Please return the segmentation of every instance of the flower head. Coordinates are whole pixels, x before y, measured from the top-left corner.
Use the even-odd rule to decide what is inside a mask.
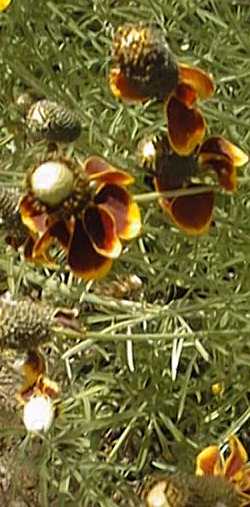
[[[141,164],[154,170],[154,185],[159,192],[180,191],[180,195],[172,197],[161,197],[159,201],[160,205],[178,227],[190,235],[200,235],[207,232],[211,223],[214,204],[214,193],[210,186],[203,185],[197,182],[197,177],[201,180],[208,173],[216,176],[221,187],[229,191],[234,191],[237,184],[236,167],[245,164],[249,158],[244,152],[222,137],[210,137],[196,150],[188,156],[181,156],[171,148],[168,138],[165,136],[159,139],[148,139],[140,143],[139,151]],[[185,196],[185,189],[189,190]]]
[[[196,474],[200,476],[214,476],[223,477],[233,485],[241,500],[240,504],[242,507],[250,505],[250,465],[247,463],[248,459],[247,452],[237,437],[231,436],[229,440],[229,454],[225,459],[218,446],[213,445],[206,448],[197,456],[196,463]]]
[[[167,117],[170,143],[173,149],[180,155],[189,155],[204,138],[206,126],[202,113],[196,105],[198,99],[206,99],[214,93],[214,86],[212,77],[203,70],[179,63],[175,59],[168,46],[160,30],[143,23],[127,23],[117,29],[113,39],[113,66],[110,72],[109,79],[110,89],[115,96],[129,102],[143,102],[151,98],[155,98],[164,102],[164,107]]]
[[[113,259],[119,257],[122,249],[121,240],[130,240],[139,234],[141,226],[140,213],[138,206],[132,199],[126,188],[134,179],[126,172],[113,166],[100,157],[91,156],[80,165],[65,159],[55,160],[51,159],[31,169],[27,179],[27,191],[20,202],[20,211],[23,222],[36,237],[31,256],[33,260],[46,254],[50,245],[57,241],[67,254],[67,261],[71,270],[76,274],[86,280],[99,278],[105,275],[111,267]]]

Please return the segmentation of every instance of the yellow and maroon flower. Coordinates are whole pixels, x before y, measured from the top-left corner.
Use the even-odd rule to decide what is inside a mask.
[[[173,149],[180,155],[189,155],[203,140],[206,128],[206,124],[200,109],[195,105],[198,99],[208,99],[214,92],[214,86],[212,77],[200,68],[194,68],[176,61],[160,31],[143,23],[126,23],[118,28],[113,38],[112,55],[114,64],[110,71],[109,78],[110,89],[115,96],[127,102],[143,102],[151,98],[155,98],[164,102],[168,124],[169,140]]]
[[[57,241],[66,252],[68,265],[75,274],[86,280],[99,278],[105,275],[111,267],[114,258],[118,258],[122,250],[121,240],[130,240],[139,234],[141,227],[140,211],[125,187],[133,182],[133,177],[126,172],[113,166],[103,159],[96,156],[91,156],[82,163],[77,163],[64,159],[56,160],[50,159],[30,171],[27,178],[27,191],[20,202],[20,211],[23,222],[36,237],[30,257],[34,260],[38,257],[45,255],[51,244]]]
[[[196,475],[203,476],[222,476],[232,483],[241,499],[241,506],[250,506],[250,464],[248,464],[248,456],[245,449],[237,437],[231,436],[229,440],[229,454],[225,459],[218,446],[212,445],[206,448],[197,456],[196,463]]]
[[[188,156],[181,156],[172,149],[166,135],[160,139],[148,139],[140,143],[140,158],[143,165],[151,165],[154,169],[154,184],[156,189],[161,192],[174,191],[188,189],[187,194],[174,197],[161,197],[159,201],[160,205],[178,227],[190,235],[200,235],[207,232],[211,223],[214,204],[214,191],[208,186],[202,184],[202,178],[208,173],[215,174],[221,187],[228,191],[235,191],[237,183],[236,167],[244,164],[248,161],[248,157],[244,152],[222,137],[210,137],[195,151]],[[199,184],[197,181],[197,177],[201,179]],[[192,181],[195,176],[196,181]]]

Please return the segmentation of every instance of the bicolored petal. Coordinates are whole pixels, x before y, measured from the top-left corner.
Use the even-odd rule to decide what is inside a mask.
[[[134,178],[124,170],[117,168],[113,166],[103,158],[96,156],[91,156],[85,160],[83,164],[83,169],[87,174],[90,180],[97,180],[98,184],[105,183],[111,183],[126,186],[131,184],[134,182]]]
[[[57,266],[56,265],[52,258],[50,257],[48,253],[43,250],[38,253],[34,254],[34,250],[35,246],[37,240],[31,236],[29,236],[26,240],[23,246],[23,250],[24,258],[28,261],[33,262],[38,265],[53,269]]]
[[[112,259],[116,258],[120,255],[122,250],[122,246],[117,233],[115,221],[111,213],[106,209],[100,205],[98,206],[89,206],[85,211],[83,220],[86,231],[96,252],[104,256]]]
[[[224,464],[224,475],[228,478],[233,479],[237,473],[241,471],[248,460],[248,456],[246,451],[244,447],[236,436],[230,436],[229,443],[230,453]]]
[[[202,157],[206,155],[211,157],[215,156],[220,157],[226,157],[232,162],[234,166],[239,167],[247,163],[249,159],[248,155],[239,148],[221,136],[214,136],[209,138],[204,142],[200,148],[199,153],[199,157],[204,158]]]
[[[58,241],[63,248],[67,250],[70,240],[71,234],[70,229],[66,222],[62,220],[56,222],[49,226],[44,234],[35,242],[32,254],[33,258],[34,259],[38,258],[44,255],[47,251],[51,244],[56,240]]]
[[[124,101],[129,103],[144,102],[148,100],[148,97],[144,96],[130,83],[122,72],[119,67],[115,67],[110,70],[109,76],[109,83],[110,89],[113,94],[116,98],[122,99]]]
[[[33,387],[36,383],[40,375],[44,373],[46,368],[44,357],[36,350],[29,350],[25,359],[20,366],[19,370],[23,378],[23,382],[17,394],[17,398],[21,401],[25,401],[30,395],[33,391]]]
[[[176,225],[187,234],[195,236],[205,234],[208,230],[211,223],[214,204],[214,193],[210,191],[208,192],[203,192],[191,195],[185,195],[170,199],[161,198],[159,202],[163,209],[167,212],[174,223]]]
[[[47,213],[41,211],[36,208],[34,204],[34,200],[32,196],[27,194],[20,199],[19,205],[19,209],[21,216],[22,221],[25,226],[32,232],[36,234],[36,233],[43,232],[47,229],[47,223],[48,217]]]
[[[213,170],[217,174],[220,185],[228,191],[234,191],[237,186],[237,180],[236,167],[245,164],[248,160],[248,156],[240,149],[222,137],[220,136],[215,136],[207,139],[201,146],[199,151],[198,162],[201,169]]]
[[[205,121],[199,109],[194,107],[187,105],[174,94],[169,99],[167,102],[166,109],[168,124],[169,141],[171,146],[176,153],[183,156],[190,155],[202,141],[204,137],[206,129]]]
[[[82,220],[76,219],[75,226],[69,247],[68,262],[70,269],[78,276],[85,280],[98,279],[106,275],[111,268],[112,264],[112,260],[97,253],[92,244],[84,228]]]
[[[235,191],[237,186],[237,175],[236,168],[231,161],[231,160],[226,157],[222,156],[216,156],[204,154],[202,157],[199,157],[199,164],[202,169],[206,169],[214,171],[217,175],[219,183],[221,187],[228,191]]]
[[[117,234],[122,239],[129,240],[135,237],[140,233],[141,227],[141,219],[139,207],[132,199],[127,191],[123,188],[117,185],[111,184],[107,184],[102,187],[95,197],[95,203],[100,205],[111,213],[115,221]]]
[[[179,64],[178,66],[179,74],[179,78],[180,82],[190,85],[197,93],[200,99],[206,99],[213,95],[215,90],[214,83],[212,76],[199,68],[191,67],[185,64]]]
[[[222,472],[222,467],[219,448],[215,444],[206,448],[197,455],[196,462],[196,469],[195,474],[200,476],[207,475],[220,475]]]

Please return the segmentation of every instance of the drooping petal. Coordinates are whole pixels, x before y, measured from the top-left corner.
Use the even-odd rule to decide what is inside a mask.
[[[110,163],[100,157],[96,156],[91,156],[85,160],[83,164],[83,169],[87,174],[90,180],[96,180],[100,183],[110,183],[127,186],[134,182],[134,178],[129,174],[123,170],[111,165]]]
[[[70,269],[77,275],[85,280],[98,279],[106,275],[111,268],[112,264],[112,260],[97,253],[93,247],[83,225],[82,220],[77,219],[75,223],[74,233],[73,233],[69,247],[68,262]]]
[[[28,261],[33,262],[38,265],[44,266],[48,268],[55,269],[56,265],[52,258],[51,258],[47,252],[43,251],[38,254],[34,255],[34,248],[36,243],[36,239],[31,236],[29,236],[26,240],[23,247],[24,258]]]
[[[228,457],[225,462],[224,469],[224,475],[229,478],[233,478],[238,472],[242,470],[243,466],[247,463],[248,459],[247,453],[244,447],[236,436],[230,436],[229,443],[230,453]]]
[[[208,192],[203,192],[191,195],[185,195],[177,197],[171,200],[163,198],[159,200],[161,206],[169,215],[174,223],[183,231],[190,235],[200,235],[205,234],[208,230],[212,220],[212,215],[214,203],[214,193],[210,191]]]
[[[62,220],[56,222],[49,226],[44,234],[35,242],[32,255],[33,255],[33,259],[40,257],[45,253],[46,253],[51,244],[56,240],[57,240],[64,249],[67,249],[70,241],[71,234],[69,228],[66,223]]]
[[[188,84],[182,83],[180,83],[176,88],[174,93],[177,99],[188,107],[190,107],[194,104],[198,97],[198,95],[196,91],[193,87]]]
[[[239,488],[242,494],[250,501],[250,467],[247,465],[245,465],[243,469],[239,473],[240,477],[239,482]],[[235,479],[236,482],[238,478],[238,474],[236,474]]]
[[[122,246],[117,233],[115,221],[111,213],[102,206],[100,205],[98,206],[89,206],[86,210],[84,214],[84,223],[86,231],[96,252],[112,259],[116,258],[120,255],[122,250]]]
[[[118,236],[122,239],[129,240],[135,237],[140,233],[141,227],[141,220],[139,207],[132,199],[127,191],[123,188],[113,184],[109,184],[103,186],[96,196],[95,199],[96,204],[101,204],[103,208],[108,210],[114,218]]]
[[[212,76],[207,73],[199,68],[191,67],[185,64],[178,64],[180,82],[190,85],[198,94],[199,98],[204,99],[208,98],[213,95],[215,90],[214,83]]]
[[[230,191],[235,191],[237,186],[237,175],[236,168],[228,157],[216,155],[203,154],[199,156],[198,161],[200,168],[204,169],[213,170],[217,175],[220,184],[225,190]]]
[[[187,106],[186,104],[178,99],[176,95],[172,95],[167,102],[166,112],[167,112],[168,127],[169,141],[172,148],[177,154],[185,156],[190,155],[202,141],[205,134],[206,126],[205,121],[199,109]]]
[[[131,84],[119,68],[120,67],[113,67],[109,74],[109,83],[110,89],[114,96],[126,102],[130,103],[143,102],[147,101],[149,97],[143,96],[140,91],[137,90],[136,87]]]
[[[214,136],[209,138],[204,142],[200,148],[199,152],[199,156],[203,157],[205,155],[212,157],[213,156],[220,156],[228,158],[234,166],[239,167],[247,163],[249,159],[248,155],[239,148],[221,136]]]
[[[24,225],[26,225],[29,230],[34,233],[44,232],[47,228],[47,224],[48,216],[46,212],[42,212],[41,209],[36,209],[33,197],[29,195],[24,195],[26,196],[22,197],[19,203],[19,209],[21,216],[22,221]]]
[[[222,471],[222,467],[219,448],[215,445],[211,445],[199,453],[196,459],[196,469],[195,474],[200,476],[207,475],[219,475]]]

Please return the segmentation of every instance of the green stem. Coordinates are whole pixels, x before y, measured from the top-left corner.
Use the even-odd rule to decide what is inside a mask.
[[[167,197],[167,198],[184,196],[189,195],[196,195],[202,193],[207,193],[209,192],[218,190],[218,187],[214,185],[214,186],[207,185],[203,185],[198,187],[184,188],[162,192],[151,192],[140,194],[138,194],[134,195],[134,200],[137,202],[148,202],[156,200],[163,197]]]

